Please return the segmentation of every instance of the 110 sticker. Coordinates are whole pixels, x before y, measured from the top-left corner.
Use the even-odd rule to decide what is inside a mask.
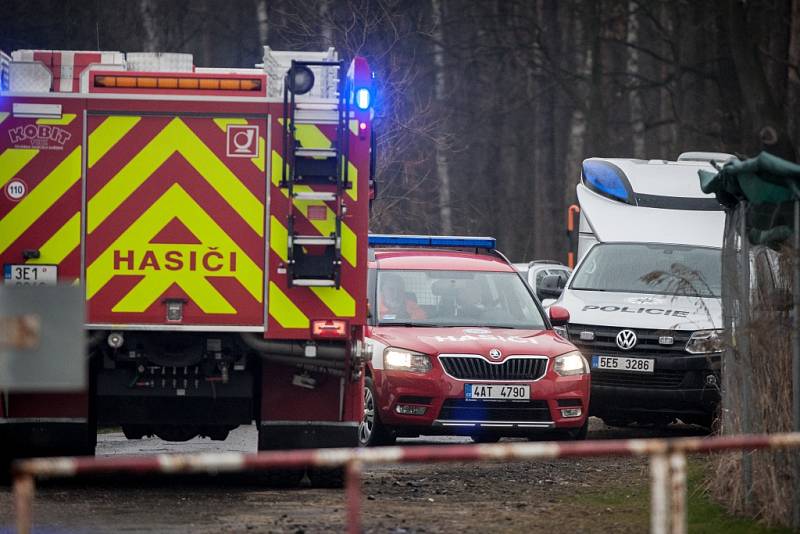
[[[13,179],[7,183],[4,189],[5,194],[8,199],[15,202],[21,200],[27,193],[27,187],[24,181],[17,179]]]

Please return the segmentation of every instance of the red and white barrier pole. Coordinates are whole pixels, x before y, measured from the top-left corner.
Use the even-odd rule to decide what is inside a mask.
[[[95,458],[42,458],[17,461],[13,467],[15,478],[14,486],[18,531],[30,532],[34,491],[34,478],[70,477],[94,473],[207,473],[253,471],[276,468],[330,467],[347,466],[348,521],[355,532],[359,527],[361,468],[364,464],[393,463],[454,462],[489,460],[519,460],[600,456],[651,456],[653,517],[651,525],[652,532],[686,532],[685,505],[686,484],[685,453],[800,447],[800,433],[731,436],[708,438],[645,439],[571,442],[519,443],[503,443],[488,445],[444,445],[376,448],[370,449],[329,449],[262,452],[257,454],[217,453]],[[673,514],[681,514],[681,520],[672,520]]]
[[[361,534],[361,524],[360,520],[361,510],[361,482],[362,464],[358,461],[350,461],[346,464],[345,479],[346,502],[347,512],[347,530],[348,534]]]

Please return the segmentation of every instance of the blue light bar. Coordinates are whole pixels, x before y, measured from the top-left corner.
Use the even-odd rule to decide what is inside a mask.
[[[469,248],[492,249],[496,249],[496,239],[492,237],[439,236],[405,235],[383,234],[370,234],[368,241],[370,246],[397,246],[420,247],[436,247],[440,248],[447,247]]]
[[[582,175],[585,185],[594,191],[613,200],[619,200],[630,204],[634,204],[633,191],[624,172],[616,166],[608,162],[595,160],[585,160],[582,166]]]

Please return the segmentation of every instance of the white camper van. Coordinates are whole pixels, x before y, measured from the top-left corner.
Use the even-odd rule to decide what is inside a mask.
[[[699,187],[698,169],[713,169],[711,161],[725,162],[731,155],[711,153],[684,153],[676,161],[592,158],[583,161],[581,181],[577,186],[580,214],[577,267],[563,289],[554,280],[544,279],[540,298],[559,296],[555,304],[569,310],[569,324],[561,331],[590,361],[592,376],[590,413],[617,427],[629,424],[666,424],[677,419],[710,427],[718,401],[721,346],[721,250],[725,214],[713,195],[704,195]]]

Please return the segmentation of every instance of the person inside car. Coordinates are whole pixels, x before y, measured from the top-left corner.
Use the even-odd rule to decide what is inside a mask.
[[[406,292],[404,281],[400,276],[386,273],[380,277],[380,289],[379,312],[380,318],[391,320],[397,319],[422,320],[426,319],[426,313],[417,303],[413,295]]]
[[[482,302],[480,287],[473,281],[466,281],[464,285],[458,291],[456,299],[456,316],[459,317],[473,319],[480,319],[486,311],[486,308]]]

